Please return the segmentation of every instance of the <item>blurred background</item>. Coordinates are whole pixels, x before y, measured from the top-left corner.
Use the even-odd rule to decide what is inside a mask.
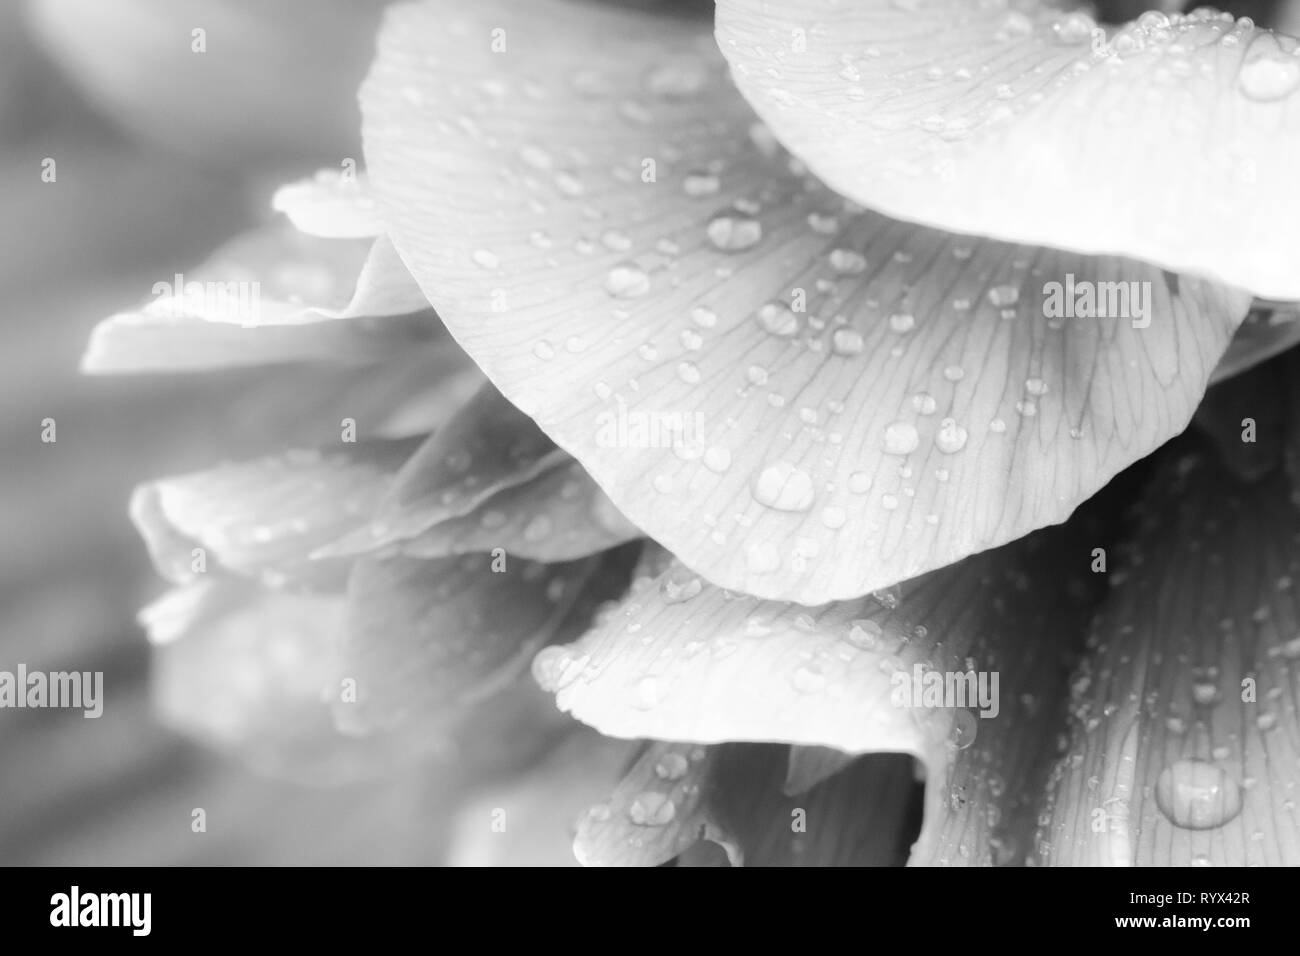
[[[0,710],[0,864],[293,863],[428,863],[444,858],[452,781],[419,764],[399,778],[323,791],[253,775],[233,757],[202,748],[160,726],[150,712],[148,649],[135,611],[164,591],[126,514],[129,491],[139,481],[277,450],[321,427],[265,370],[232,374],[89,378],[76,370],[88,333],[97,320],[146,299],[153,284],[197,264],[229,236],[271,217],[267,200],[274,186],[360,154],[355,90],[368,63],[381,5],[373,0],[165,0],[44,0],[0,4],[0,523],[0,669],[104,671],[106,705],[98,721],[69,710]],[[191,811],[205,809],[207,833],[191,832]],[[41,442],[41,421],[55,419],[57,442]],[[55,159],[56,181],[41,181],[46,158]],[[204,30],[206,52],[193,52],[194,29]]]

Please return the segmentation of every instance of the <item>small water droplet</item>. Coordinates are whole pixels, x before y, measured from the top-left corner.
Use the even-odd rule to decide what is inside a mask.
[[[919,445],[919,435],[916,428],[910,423],[898,421],[887,426],[885,430],[883,449],[887,454],[903,456],[907,455],[914,451]]]
[[[762,227],[760,221],[752,216],[737,209],[716,215],[707,225],[706,234],[711,244],[720,251],[737,252],[751,249],[762,240]]]
[[[939,429],[935,437],[935,445],[942,453],[953,454],[962,450],[967,443],[968,433],[966,429],[951,418],[946,418],[941,421]]]
[[[611,269],[606,278],[605,289],[612,296],[616,298],[634,298],[643,296],[650,291],[650,279],[644,270],[630,264],[624,264]]]
[[[663,754],[656,763],[654,769],[657,776],[661,779],[671,781],[678,780],[685,776],[689,768],[689,761],[685,755],[675,752]]]
[[[901,334],[911,331],[915,326],[915,318],[911,313],[903,312],[893,313],[889,318],[889,325],[892,331]]]
[[[832,348],[835,353],[844,356],[859,355],[864,349],[864,339],[859,331],[849,328],[838,328],[832,334]]]
[[[987,294],[991,304],[999,309],[1013,306],[1018,302],[1020,293],[1018,287],[1010,284],[994,286]]]

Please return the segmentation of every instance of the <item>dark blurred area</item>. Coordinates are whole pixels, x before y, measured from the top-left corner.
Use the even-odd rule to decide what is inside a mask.
[[[418,768],[401,778],[325,791],[267,780],[160,727],[151,716],[148,691],[149,651],[134,613],[164,590],[126,516],[131,486],[150,477],[192,470],[281,448],[287,436],[310,438],[311,417],[275,388],[276,369],[223,375],[87,378],[76,370],[83,346],[95,321],[144,299],[153,283],[196,264],[227,237],[271,216],[265,204],[273,185],[358,153],[354,91],[367,63],[380,5],[370,2],[221,3],[55,0],[0,5],[0,541],[0,669],[104,671],[104,716],[86,720],[78,710],[0,708],[0,864],[413,863],[438,860],[446,828],[428,826],[430,803],[442,786]],[[190,50],[194,28],[204,28],[207,50],[201,57]],[[207,832],[191,832],[193,809],[206,810]],[[44,419],[56,421],[57,441],[40,440]],[[46,159],[56,161],[56,181],[41,179]]]

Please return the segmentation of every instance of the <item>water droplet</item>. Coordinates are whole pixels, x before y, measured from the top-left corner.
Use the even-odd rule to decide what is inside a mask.
[[[715,216],[708,224],[705,230],[709,240],[714,247],[722,251],[733,252],[743,251],[752,248],[760,242],[762,237],[762,227],[759,219],[735,209]]]
[[[841,274],[859,274],[865,271],[867,267],[867,261],[864,255],[857,252],[841,248],[837,248],[830,253],[828,258],[830,264],[835,271]]]
[[[832,348],[835,353],[844,356],[859,355],[864,349],[864,339],[860,332],[854,329],[846,328],[839,328],[832,333]]]
[[[778,511],[797,512],[807,511],[811,508],[815,498],[813,480],[807,472],[787,462],[782,461],[765,468],[758,476],[752,488],[753,497],[761,504]]]
[[[481,267],[487,269],[496,269],[499,265],[499,257],[488,250],[484,249],[477,249],[472,256],[474,262]]]
[[[942,453],[951,454],[961,451],[965,447],[968,437],[967,429],[960,425],[953,418],[946,418],[941,421],[939,429],[935,437],[935,445]]]
[[[1018,302],[1020,293],[1018,287],[1010,284],[1006,284],[992,287],[988,293],[988,298],[993,307],[1004,308],[1013,306]]]
[[[720,191],[721,185],[719,177],[713,174],[705,172],[693,172],[687,174],[683,180],[683,190],[687,196],[694,198],[704,197],[713,195]]]
[[[832,530],[837,530],[841,528],[845,525],[847,518],[844,509],[833,506],[828,506],[821,511],[821,519],[824,526]]]
[[[676,806],[667,795],[652,791],[647,791],[638,795],[629,807],[629,817],[633,824],[640,826],[655,827],[663,826],[671,822],[676,813]]]
[[[912,407],[918,414],[927,416],[933,414],[937,408],[937,403],[935,398],[931,395],[927,393],[917,393],[912,397],[911,402]]]
[[[729,450],[720,446],[711,446],[704,452],[703,461],[708,469],[716,473],[722,473],[729,469],[732,461],[732,456]]]
[[[1275,46],[1271,52],[1247,60],[1242,66],[1238,77],[1239,86],[1244,95],[1258,102],[1274,102],[1290,96],[1300,85],[1300,58],[1285,54]]]
[[[678,377],[684,382],[688,384],[696,384],[700,382],[701,378],[701,373],[697,365],[691,362],[683,361],[677,367]]]
[[[952,744],[959,750],[967,749],[974,743],[978,730],[977,718],[966,708],[958,708],[955,713],[949,738]]]
[[[889,318],[889,325],[892,331],[901,334],[911,331],[915,326],[915,317],[910,313],[900,312],[892,314]]]
[[[663,754],[655,765],[654,769],[657,776],[661,779],[671,781],[679,780],[686,774],[689,768],[689,762],[685,755],[675,752]]]
[[[624,264],[611,269],[606,278],[605,288],[608,293],[616,298],[634,298],[643,296],[649,292],[650,286],[650,279],[644,270],[630,264]]]
[[[1096,22],[1086,14],[1078,12],[1071,12],[1061,17],[1052,24],[1054,38],[1059,44],[1073,46],[1088,42],[1097,26]]]
[[[718,318],[717,314],[713,311],[704,307],[695,307],[691,313],[691,317],[694,322],[701,327],[706,328],[711,328],[716,325]]]
[[[898,421],[886,426],[883,449],[888,454],[903,456],[907,455],[914,451],[919,445],[919,436],[916,428],[910,423]]]
[[[782,337],[792,337],[797,333],[800,327],[799,317],[783,302],[776,301],[767,303],[759,308],[755,315],[757,322],[763,329],[771,334]]]
[[[1030,378],[1025,381],[1025,389],[1027,393],[1036,397],[1046,394],[1049,389],[1048,384],[1041,378]]]
[[[883,628],[873,620],[867,619],[851,621],[847,637],[848,642],[854,646],[864,650],[874,650],[878,648],[883,637]]]
[[[664,577],[660,586],[660,591],[664,601],[669,604],[684,603],[699,595],[702,590],[702,583],[700,578],[685,569],[676,569]]]
[[[1220,827],[1237,816],[1241,809],[1242,801],[1240,787],[1223,770],[1208,762],[1184,758],[1172,764],[1162,771],[1156,783],[1156,798],[1159,809],[1174,825],[1187,829],[1200,830]]]

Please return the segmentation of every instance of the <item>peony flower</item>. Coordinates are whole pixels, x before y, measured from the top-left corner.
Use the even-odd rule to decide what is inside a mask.
[[[719,0],[718,5],[425,0],[388,9],[360,97],[364,152],[274,194],[283,220],[239,239],[97,328],[83,363],[89,372],[193,371],[239,365],[330,369],[302,380],[322,436],[317,445],[141,486],[130,511],[171,591],[142,614],[156,648],[158,701],[170,720],[271,770],[329,784],[432,759],[469,774],[503,743],[539,763],[464,807],[452,861],[547,860],[557,839],[587,864],[1294,864],[1296,711],[1294,432],[1289,384],[1300,284],[1290,172],[1300,154],[1300,57],[1295,39],[1218,12],[1148,12],[1122,26],[1037,1]],[[608,795],[572,819],[593,785]]]

